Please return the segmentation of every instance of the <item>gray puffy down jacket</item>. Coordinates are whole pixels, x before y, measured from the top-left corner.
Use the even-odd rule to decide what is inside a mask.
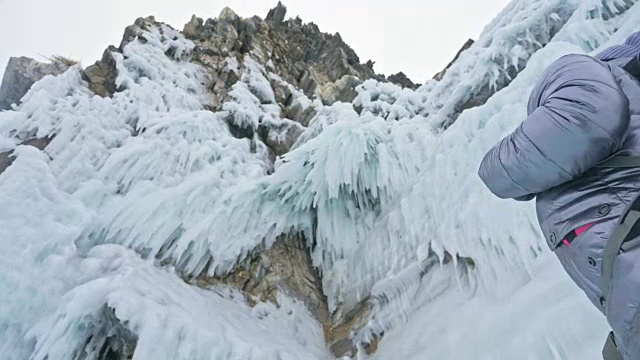
[[[603,250],[618,221],[634,201],[640,190],[640,168],[595,168],[593,167],[620,150],[630,150],[640,155],[640,82],[621,68],[632,59],[616,59],[606,62],[582,55],[567,55],[554,62],[543,74],[534,88],[528,104],[528,118],[511,134],[494,146],[485,157],[480,167],[479,175],[489,189],[498,197],[525,200],[536,198],[538,220],[549,247],[555,252],[567,272],[598,309],[604,313],[613,329],[620,349],[626,360],[640,360],[640,246],[624,251],[616,258],[610,292],[604,309],[600,302],[601,280],[600,276]],[[569,234],[579,234],[567,247]]]

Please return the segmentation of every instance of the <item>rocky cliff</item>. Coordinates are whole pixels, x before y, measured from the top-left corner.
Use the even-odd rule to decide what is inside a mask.
[[[239,139],[248,139],[256,151],[260,146],[267,150],[268,167],[272,167],[277,157],[287,153],[322,109],[338,102],[351,103],[358,95],[356,88],[371,79],[413,89],[418,88],[403,72],[387,77],[374,73],[372,60],[362,64],[354,51],[342,40],[341,36],[323,33],[314,23],[304,23],[300,18],[286,19],[286,9],[281,2],[264,17],[242,18],[226,7],[218,18],[205,20],[194,16],[181,33],[195,45],[188,53],[177,46],[167,46],[166,57],[192,62],[206,71],[208,111],[226,113],[226,121],[230,132]],[[207,267],[197,273],[183,274],[184,280],[193,285],[205,288],[222,285],[230,286],[244,294],[249,303],[268,301],[276,303],[280,292],[302,302],[322,325],[328,346],[336,356],[355,355],[359,345],[368,352],[374,350],[378,336],[363,344],[353,341],[354,334],[370,320],[371,308],[368,296],[356,305],[345,308],[341,306],[330,311],[322,286],[322,275],[311,259],[310,248],[313,244],[303,234],[295,232],[281,236],[273,245],[257,247],[232,270],[220,276],[207,276]],[[139,19],[126,29],[120,44],[106,49],[101,60],[81,71],[82,78],[94,95],[110,98],[124,89],[118,79],[117,57],[128,57],[127,45],[133,42],[146,43],[145,33],[160,30],[163,38],[170,37],[169,26],[149,17]],[[60,63],[39,63],[31,59],[19,58],[10,60],[0,94],[3,106],[18,103],[33,83],[50,74],[55,75],[65,71],[70,67]],[[87,348],[100,348],[98,359],[130,358],[135,348],[136,337],[125,331],[114,331],[115,335],[98,343],[88,342]],[[43,151],[56,134],[40,137],[32,132],[20,134],[18,140],[21,145],[32,145]],[[0,153],[0,173],[10,166],[14,158],[13,151]],[[111,314],[107,316],[106,325],[118,329]],[[144,132],[145,128],[136,128],[134,135]],[[84,359],[84,352],[80,352],[76,359]],[[255,108],[247,108],[247,99]]]
[[[29,60],[13,61],[6,74],[1,95],[14,105],[0,116],[0,292],[12,295],[0,300],[0,353],[13,359],[131,359],[293,360],[372,355],[372,359],[490,358],[499,347],[504,358],[517,358],[524,351],[539,359],[569,353],[555,339],[574,345],[594,337],[585,316],[566,317],[567,309],[560,306],[529,313],[521,303],[539,297],[540,282],[552,305],[577,298],[553,271],[535,280],[546,256],[535,229],[534,214],[516,205],[500,203],[478,186],[475,174],[481,153],[524,118],[528,89],[547,64],[568,52],[589,52],[635,25],[634,1],[605,2],[598,6],[564,1],[514,0],[473,44],[469,42],[437,77],[419,86],[401,73],[387,77],[373,72],[373,61],[362,62],[338,34],[323,34],[316,25],[289,18],[281,3],[264,17],[242,18],[227,8],[215,19],[192,18],[180,31],[151,17],[137,19],[125,32],[120,44],[108,47],[99,61],[83,69],[79,64],[39,64]],[[527,325],[551,313],[561,327]],[[514,337],[513,344],[503,342],[506,333]],[[505,312],[526,320],[514,322]],[[588,41],[573,33],[590,33]]]

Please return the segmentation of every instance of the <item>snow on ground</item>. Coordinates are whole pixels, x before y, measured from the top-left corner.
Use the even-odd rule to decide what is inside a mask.
[[[475,359],[498,360],[524,359],[529,360],[599,360],[607,331],[606,319],[594,309],[585,296],[577,292],[573,283],[563,273],[563,269],[551,255],[538,260],[532,270],[536,274],[530,282],[511,289],[510,293],[499,296],[483,293],[470,294],[462,292],[455,286],[450,287],[436,300],[432,299],[431,287],[425,286],[410,301],[420,309],[408,316],[406,324],[397,327],[386,333],[373,360],[401,359],[406,360],[439,359]]]
[[[299,231],[316,240],[311,257],[321,270],[330,308],[351,307],[371,293],[375,312],[368,326],[353,336],[358,341],[386,333],[373,359],[596,359],[607,329],[603,318],[569,280],[542,241],[531,204],[497,200],[483,187],[475,172],[485,151],[524,119],[527,96],[544,67],[565,53],[589,51],[640,29],[640,6],[626,1],[514,0],[486,29],[476,45],[466,52],[440,83],[431,82],[416,91],[367,80],[352,104],[338,103],[321,109],[290,152],[277,161],[273,175],[264,145],[254,139],[232,137],[226,122],[255,129],[260,121],[279,122],[268,79],[275,77],[251,59],[229,63],[241,75],[221,113],[205,111],[207,74],[187,59],[194,45],[168,26],[153,27],[144,33],[147,43],[131,42],[116,59],[122,90],[111,99],[92,96],[76,68],[38,82],[15,111],[0,112],[0,150],[15,149],[16,161],[0,177],[0,293],[9,295],[0,299],[0,352],[14,359],[70,358],[92,334],[95,343],[104,338],[104,308],[113,309],[116,318],[139,339],[136,359],[328,359],[320,326],[302,306],[282,296],[277,307],[265,303],[251,309],[231,289],[198,289],[183,283],[178,274],[223,274],[263,241],[269,246],[281,232]],[[445,132],[439,131],[453,104],[487,81],[492,84],[505,80],[502,69],[527,63],[526,67],[511,83],[482,106],[465,111]],[[44,152],[16,144],[17,139],[56,135]],[[474,260],[472,266],[464,262],[443,263],[445,252]],[[320,105],[298,95],[302,107]]]

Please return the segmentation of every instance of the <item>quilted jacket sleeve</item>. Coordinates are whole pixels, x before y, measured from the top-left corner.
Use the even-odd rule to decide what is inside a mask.
[[[487,187],[498,197],[527,200],[539,193],[573,179],[620,149],[628,131],[630,119],[628,99],[622,91],[607,65],[585,55],[567,55],[554,62],[543,74],[533,90],[528,105],[529,116],[514,132],[503,139],[486,154],[479,169],[479,175]]]

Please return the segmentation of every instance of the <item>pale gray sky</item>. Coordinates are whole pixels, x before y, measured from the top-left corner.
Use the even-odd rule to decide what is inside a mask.
[[[299,16],[306,22],[315,22],[324,32],[340,32],[343,38],[358,54],[363,62],[370,59],[376,62],[375,70],[386,75],[403,70],[414,82],[424,82],[445,66],[469,37],[476,39],[486,24],[507,4],[508,0],[328,0],[321,1],[299,0],[283,0],[288,9],[287,17]],[[27,56],[42,60],[41,55],[59,54],[82,60],[84,67],[95,62],[109,44],[118,45],[125,27],[138,17],[150,15],[181,30],[193,13],[203,18],[216,17],[226,5],[244,17],[258,15],[264,19],[269,9],[277,5],[277,0],[110,0],[103,1],[87,0],[0,0],[0,73],[3,73],[9,56]]]

